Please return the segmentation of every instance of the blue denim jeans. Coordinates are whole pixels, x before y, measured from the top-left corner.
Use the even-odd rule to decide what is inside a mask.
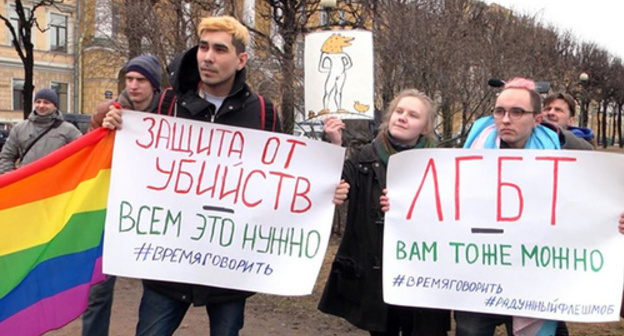
[[[513,335],[512,328],[512,316],[497,315],[491,314],[480,313],[459,311],[455,311],[454,314],[456,322],[456,336],[493,336],[497,326],[504,323],[506,326],[508,335]]]
[[[113,300],[114,289],[116,278],[115,276],[107,276],[106,280],[97,284],[93,285],[90,289],[87,308],[82,316],[82,336],[107,336],[109,332],[110,319]]]
[[[139,309],[139,319],[136,334],[138,336],[171,336],[180,325],[191,303],[179,301],[157,293],[145,287]],[[217,304],[210,304],[205,307],[209,318],[211,336],[238,336],[244,324],[244,318],[245,298],[240,300]]]

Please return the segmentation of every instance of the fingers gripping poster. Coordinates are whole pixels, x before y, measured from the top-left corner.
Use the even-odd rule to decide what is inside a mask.
[[[123,129],[116,132],[105,232],[103,267],[105,273],[129,277],[198,284],[283,295],[303,295],[311,293],[323,260],[330,234],[334,211],[333,198],[343,165],[344,149],[318,141],[247,129],[128,111],[123,111]]]
[[[512,150],[413,150],[391,155],[388,171],[388,194],[391,209],[385,216],[383,270],[384,298],[386,302],[399,305],[440,308],[557,320],[593,322],[618,321],[624,273],[624,237],[617,229],[619,216],[624,210],[624,155],[583,151]]]
[[[345,119],[374,119],[374,72],[372,32],[360,30],[344,30],[342,31],[329,31],[317,32],[306,35],[305,46],[305,116],[300,116],[295,120],[305,120],[311,122],[323,120],[327,115],[333,115]]]

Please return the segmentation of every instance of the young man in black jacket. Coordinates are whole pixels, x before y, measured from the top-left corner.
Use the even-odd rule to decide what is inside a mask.
[[[254,93],[245,82],[245,66],[249,57],[245,50],[249,41],[249,33],[241,23],[232,17],[223,16],[204,18],[198,26],[199,44],[175,59],[170,76],[176,99],[170,114],[176,117],[249,128],[280,132],[280,123],[273,105]],[[254,293],[206,286],[158,281],[144,280],[144,291],[139,311],[139,321],[137,327],[137,336],[154,335],[172,335],[178,327],[190,305],[205,306],[210,320],[210,336],[236,336],[243,327],[245,300]],[[121,115],[119,110],[113,109],[104,117],[103,126],[112,129],[121,128]]]
[[[98,104],[94,113],[91,117],[90,130],[100,127],[105,116],[111,107],[116,103],[123,108],[137,111],[152,112],[156,110],[159,103],[162,69],[160,61],[154,55],[140,55],[130,60],[124,69],[125,87],[117,99],[107,99]],[[116,276],[107,276],[106,280],[91,287],[89,297],[88,306],[82,317],[82,336],[107,336],[109,331],[114,289],[116,280]]]

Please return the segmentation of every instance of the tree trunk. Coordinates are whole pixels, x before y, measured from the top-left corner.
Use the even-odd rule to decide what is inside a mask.
[[[622,108],[624,104],[620,103],[618,105],[616,128],[617,134],[619,147],[622,148],[624,145],[624,140],[622,136]]]
[[[616,134],[616,120],[617,116],[614,109],[612,116],[612,120],[610,141],[611,145],[615,146]]]
[[[442,139],[446,140],[452,138],[453,114],[452,106],[443,98],[444,103],[442,103],[441,110],[443,120],[442,129],[443,127],[442,134]],[[444,147],[453,147],[451,143],[446,143]]]
[[[603,148],[606,148],[608,144],[607,143],[606,127],[607,125],[607,114],[608,104],[607,99],[603,100],[603,113],[600,127],[601,129],[602,140],[602,144]]]
[[[287,134],[292,134],[294,126],[295,107],[295,91],[297,87],[294,59],[295,59],[294,50],[296,42],[297,33],[293,31],[281,33],[284,42],[283,49],[283,58],[281,59],[283,80],[282,87],[282,105],[281,109],[282,131]],[[291,21],[292,19],[285,18],[286,21]]]
[[[34,85],[33,87],[34,62],[33,47],[31,43],[30,47],[32,48],[26,50],[26,57],[24,61],[24,73],[25,75],[24,80],[23,97],[24,101],[23,108],[23,113],[24,119],[27,119],[29,114],[33,111],[33,97]]]

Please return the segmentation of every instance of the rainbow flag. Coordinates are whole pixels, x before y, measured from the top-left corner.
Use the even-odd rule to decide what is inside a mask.
[[[102,128],[86,135],[39,160],[14,171],[0,176],[0,335],[40,335],[50,330],[58,329],[80,316],[86,307],[90,286],[104,279],[101,272],[102,238],[108,193],[114,133]]]

